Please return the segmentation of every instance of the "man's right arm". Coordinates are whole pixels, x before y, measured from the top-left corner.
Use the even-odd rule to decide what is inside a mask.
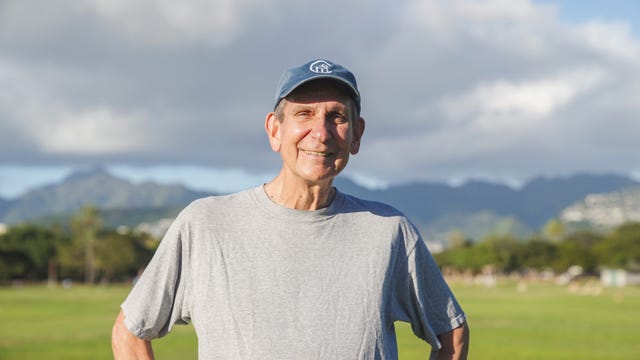
[[[129,331],[124,323],[125,316],[122,310],[117,317],[112,330],[112,349],[115,360],[153,360],[154,358],[151,341],[141,339],[137,337]]]
[[[429,359],[438,360],[466,360],[468,355],[469,345],[469,326],[464,322],[462,325],[446,333],[438,335],[439,341],[441,342],[442,348],[437,351],[432,351]]]

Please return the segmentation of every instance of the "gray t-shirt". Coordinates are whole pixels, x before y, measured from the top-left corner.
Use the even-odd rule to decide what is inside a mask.
[[[163,336],[172,329],[173,324],[193,322],[197,334],[199,359],[397,359],[397,351],[394,321],[410,322],[415,334],[436,348],[440,346],[436,336],[459,326],[465,321],[464,315],[414,226],[398,210],[384,204],[361,200],[338,192],[329,207],[313,211],[300,211],[283,207],[271,201],[260,186],[240,193],[197,200],[182,211],[164,237],[152,260],[122,306],[127,328],[139,338],[151,339]]]

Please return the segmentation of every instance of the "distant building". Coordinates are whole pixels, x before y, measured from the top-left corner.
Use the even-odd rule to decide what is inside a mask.
[[[161,239],[167,231],[173,222],[175,218],[164,218],[158,220],[154,222],[146,223],[142,223],[135,227],[136,231],[148,233],[157,239]]]
[[[603,269],[600,276],[601,282],[604,286],[611,287],[623,287],[633,285],[640,285],[640,273],[632,272],[626,270],[618,269]]]
[[[436,241],[426,241],[426,244],[430,251],[430,252],[434,254],[443,252],[445,249],[445,247],[442,242]]]
[[[6,224],[2,223],[0,223],[0,235],[2,235],[6,233],[7,233],[8,229],[8,226]]]
[[[633,188],[611,193],[603,194],[591,194],[586,196],[584,200],[569,207],[562,211],[560,216],[563,221],[568,222],[588,222],[595,225],[609,227],[614,227],[630,221],[640,221],[640,188]]]

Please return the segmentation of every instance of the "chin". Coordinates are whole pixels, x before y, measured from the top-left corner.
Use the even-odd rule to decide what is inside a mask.
[[[339,174],[335,172],[330,172],[332,173],[318,174],[309,174],[305,177],[308,183],[318,183],[322,182],[331,181]]]
[[[332,180],[339,175],[344,168],[344,166],[336,166],[332,165],[332,166],[317,167],[313,167],[302,169],[298,173],[300,177],[305,179],[309,183],[317,183],[324,182]]]

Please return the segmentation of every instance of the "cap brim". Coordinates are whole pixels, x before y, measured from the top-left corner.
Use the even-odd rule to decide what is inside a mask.
[[[352,84],[340,77],[328,74],[318,74],[318,75],[311,77],[305,79],[293,85],[288,92],[281,94],[278,100],[280,100],[288,96],[292,93],[299,87],[304,84],[312,81],[322,79],[326,79],[335,80],[347,86],[351,90],[352,94],[356,100],[360,100],[360,95],[358,90],[353,87]]]

